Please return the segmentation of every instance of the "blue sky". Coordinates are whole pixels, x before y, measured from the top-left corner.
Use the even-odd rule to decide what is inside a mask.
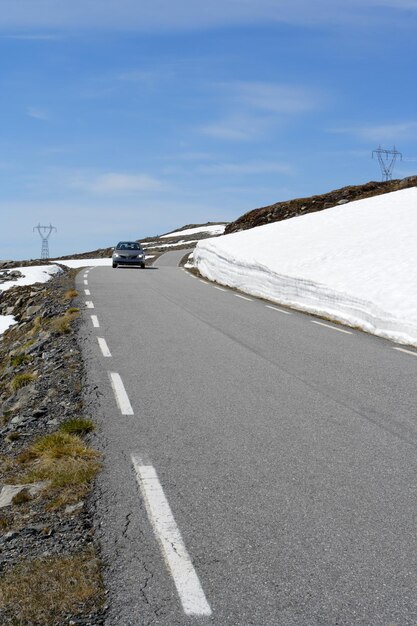
[[[50,239],[50,255],[70,254],[115,244],[116,240],[161,234],[184,224],[232,220],[250,209],[286,199],[325,192],[338,187],[381,179],[378,163],[370,158],[373,148],[396,146],[405,157],[395,168],[395,178],[417,173],[417,124],[415,70],[417,54],[417,0],[237,0],[152,0],[0,0],[0,258],[37,258],[42,244],[33,226],[52,223],[58,230]]]

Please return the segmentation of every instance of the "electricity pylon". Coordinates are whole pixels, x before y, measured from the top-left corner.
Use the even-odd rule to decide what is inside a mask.
[[[41,259],[49,259],[49,247],[48,240],[53,231],[57,232],[57,228],[51,225],[47,226],[41,226],[39,222],[38,226],[34,227],[33,231],[37,230],[42,240]]]
[[[377,149],[372,152],[372,158],[374,158],[374,154],[376,154],[381,168],[382,178],[383,181],[388,181],[392,179],[392,173],[395,163],[398,157],[402,161],[402,154],[396,150],[395,146],[390,150],[383,149],[380,145]]]

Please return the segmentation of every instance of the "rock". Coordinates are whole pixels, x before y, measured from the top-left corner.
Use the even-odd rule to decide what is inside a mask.
[[[82,509],[84,505],[84,501],[81,501],[73,505],[70,505],[65,508],[65,513],[67,514],[71,514],[77,511],[78,510]]]
[[[35,483],[30,484],[10,485],[4,485],[1,491],[0,496],[0,508],[4,508],[13,504],[13,498],[18,494],[26,490],[32,496],[36,495],[49,484],[47,480]]]
[[[41,306],[39,305],[32,305],[27,308],[23,316],[23,319],[27,319],[27,318],[35,316],[41,309]]]

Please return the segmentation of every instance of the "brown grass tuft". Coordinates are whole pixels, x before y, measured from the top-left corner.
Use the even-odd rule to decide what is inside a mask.
[[[78,296],[79,295],[78,291],[74,289],[69,289],[71,290],[66,291],[64,295],[64,299],[66,300],[70,300]]]
[[[29,448],[20,455],[18,459],[21,464],[30,463],[31,465],[22,480],[29,483],[44,480],[50,481],[50,488],[61,488],[80,485],[90,482],[100,470],[99,453],[86,445],[79,436],[62,432],[56,432],[42,437]]]
[[[52,626],[58,623],[66,624],[68,615],[79,615],[83,613],[97,611],[104,602],[104,593],[100,572],[99,563],[92,550],[75,555],[57,556],[45,558],[27,559],[12,568],[5,574],[0,582],[0,608],[11,624]]]
[[[12,391],[16,392],[21,388],[29,384],[34,381],[38,377],[32,373],[22,373],[16,375],[12,380],[10,384]]]

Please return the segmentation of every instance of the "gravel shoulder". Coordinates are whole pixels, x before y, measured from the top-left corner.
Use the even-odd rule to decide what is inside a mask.
[[[100,562],[93,535],[92,519],[93,515],[92,484],[100,463],[99,455],[88,445],[91,435],[75,428],[70,436],[65,430],[67,425],[87,424],[82,395],[84,372],[77,330],[79,323],[76,292],[73,285],[76,271],[64,269],[62,273],[43,284],[12,288],[0,295],[0,314],[12,314],[19,322],[0,337],[0,436],[1,487],[0,500],[1,555],[0,568],[0,624],[38,624],[44,626],[59,624],[99,625],[103,623],[103,609],[105,594],[101,580]],[[86,469],[84,477],[80,476],[80,465]]]

